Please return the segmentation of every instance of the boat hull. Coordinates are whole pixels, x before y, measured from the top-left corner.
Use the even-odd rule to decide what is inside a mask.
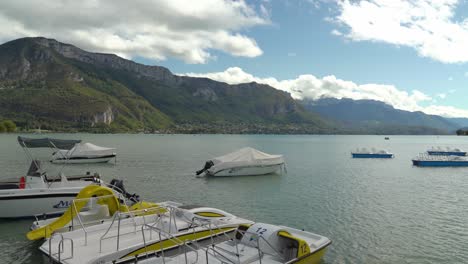
[[[4,191],[10,191],[10,195],[5,192],[0,192],[0,218],[21,218],[32,217],[36,215],[55,215],[63,213],[68,207],[73,199],[79,193],[80,187],[75,190],[63,192],[51,192],[46,189],[38,190],[35,192],[29,192],[23,191],[23,192],[16,190],[13,195],[10,189]]]
[[[428,151],[426,152],[430,155],[439,156],[466,156],[466,152],[460,152],[442,151]]]
[[[352,157],[355,158],[393,158],[393,154],[386,154],[368,153],[352,153]]]
[[[305,264],[316,264],[321,263],[321,261],[327,250],[330,244],[327,244],[327,245],[318,250],[313,252],[309,255],[297,260],[297,261],[292,262],[290,263]]]
[[[284,164],[274,164],[276,165],[262,166],[258,166],[229,168],[214,172],[209,171],[208,169],[207,174],[207,175],[212,176],[227,177],[236,176],[247,176],[262,175],[271,174],[276,172],[280,170],[283,165]]]
[[[110,156],[98,157],[75,157],[67,159],[57,159],[51,160],[52,163],[61,164],[77,164],[96,163],[106,163],[115,158],[117,156],[115,155],[108,155]]]
[[[468,167],[468,161],[447,161],[427,160],[412,160],[412,162],[414,166],[425,167]]]

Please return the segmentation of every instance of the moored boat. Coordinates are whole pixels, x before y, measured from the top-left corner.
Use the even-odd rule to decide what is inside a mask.
[[[439,146],[438,148],[432,147],[431,149],[427,150],[427,153],[430,155],[452,156],[466,156],[467,152],[465,151],[463,151],[457,148],[452,148],[448,147],[444,149]]]
[[[160,255],[163,250],[166,252],[170,250],[176,251],[181,249],[183,245],[191,243],[207,243],[211,241],[230,239],[240,225],[251,225],[251,221],[240,218],[221,210],[207,207],[183,207],[173,202],[158,203],[157,212],[150,212],[150,209],[136,210],[126,212],[114,211],[111,221],[103,221],[98,224],[90,225],[81,225],[81,215],[77,214],[80,224],[70,231],[64,230],[59,233],[54,233],[46,239],[39,249],[51,262],[60,263],[121,263],[128,262],[133,263],[143,258]],[[99,203],[113,209],[114,199],[104,199]],[[99,196],[98,194],[97,199],[107,197],[107,195]],[[36,234],[48,232],[40,230]],[[43,227],[46,231],[48,227]]]
[[[362,149],[358,149],[355,151],[351,152],[352,158],[393,158],[394,156],[394,154],[389,152],[385,150],[376,150],[374,149],[370,150],[370,151],[365,148],[360,148]]]
[[[66,176],[61,172],[56,176],[51,176],[41,168],[41,162],[33,158],[29,148],[49,147],[49,144],[62,147],[74,145],[77,141],[71,140],[41,139],[29,139],[18,137],[18,141],[25,151],[27,156],[31,158],[31,164],[28,171],[25,176],[0,180],[0,218],[9,218],[32,217],[35,215],[55,215],[63,213],[70,205],[70,201],[78,194],[83,187],[90,185],[97,185],[101,184],[100,175],[88,173],[81,175]]]
[[[262,175],[274,173],[282,169],[285,165],[284,159],[282,155],[273,155],[265,153],[250,147],[246,147],[222,156],[214,158],[206,162],[204,168],[196,172],[197,175],[204,173],[209,176],[239,176]]]
[[[293,263],[302,263],[315,264],[319,263],[326,252],[327,248],[331,243],[331,240],[326,237],[312,233],[284,226],[279,226],[262,223],[256,223],[252,225],[242,225],[237,229],[235,237],[229,240],[217,243],[212,243],[203,247],[198,244],[193,244],[189,250],[185,249],[184,252],[173,257],[155,257],[143,260],[138,263],[147,264],[151,263],[160,264],[182,264],[209,263],[261,263],[270,264]]]
[[[449,156],[437,155],[433,156],[422,154],[419,155],[419,156],[411,160],[414,166],[427,167],[467,167],[468,165],[468,157],[458,156]]]
[[[80,142],[76,144],[70,149],[62,149],[58,150],[52,155],[51,162],[54,163],[71,164],[94,163],[105,163],[111,160],[116,158],[116,149],[112,148],[102,147],[89,143]]]

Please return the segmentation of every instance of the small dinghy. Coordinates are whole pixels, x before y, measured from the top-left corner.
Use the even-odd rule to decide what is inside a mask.
[[[439,146],[437,148],[433,147],[431,149],[427,150],[427,152],[429,155],[448,156],[466,156],[467,152],[465,151],[463,151],[457,148],[452,148],[448,147],[444,149]]]
[[[218,157],[212,159],[206,162],[204,168],[196,172],[197,176],[203,173],[210,176],[238,176],[261,175],[270,174],[278,171],[285,165],[284,159],[282,155],[273,155],[265,153],[250,147],[245,147],[234,152]]]
[[[394,156],[394,154],[389,152],[385,150],[377,150],[373,148],[372,149],[371,151],[370,151],[365,148],[360,148],[362,149],[358,149],[355,151],[351,152],[353,158],[393,158]]]
[[[76,144],[69,150],[65,149],[61,149],[55,152],[51,159],[52,163],[81,164],[82,163],[104,163],[108,162],[112,159],[116,158],[116,149],[114,148],[101,147],[90,143],[85,143],[81,142]]]

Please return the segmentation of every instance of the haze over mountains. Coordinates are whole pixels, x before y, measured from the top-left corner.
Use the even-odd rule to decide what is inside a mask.
[[[232,85],[207,79],[174,75],[164,67],[142,65],[111,54],[90,53],[71,45],[44,38],[22,38],[0,45],[0,119],[12,119],[23,129],[39,128],[60,131],[131,132],[140,131],[226,133],[339,133],[388,134],[442,134],[451,133],[462,126],[466,119],[448,120],[439,116],[427,115],[421,112],[412,112],[397,110],[383,103],[365,100],[355,101],[348,99],[323,99],[316,101],[296,101],[287,93],[263,84],[251,83]]]

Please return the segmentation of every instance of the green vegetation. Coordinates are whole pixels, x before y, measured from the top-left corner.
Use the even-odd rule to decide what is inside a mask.
[[[13,121],[9,120],[5,120],[0,122],[0,133],[4,133],[6,132],[8,133],[15,132],[17,128],[15,123]]]
[[[330,125],[318,116],[308,112],[295,102],[289,94],[264,85],[254,83],[237,85],[231,85],[206,79],[174,76],[165,68],[154,66],[145,66],[110,55],[89,53],[61,43],[41,38],[24,38],[0,45],[0,68],[6,69],[0,81],[0,112],[4,118],[14,120],[22,130],[45,130],[69,132],[83,131],[97,133],[137,132],[228,133],[323,133],[330,131]]]
[[[468,136],[468,128],[467,130],[459,129],[456,131],[456,134],[459,136]]]

